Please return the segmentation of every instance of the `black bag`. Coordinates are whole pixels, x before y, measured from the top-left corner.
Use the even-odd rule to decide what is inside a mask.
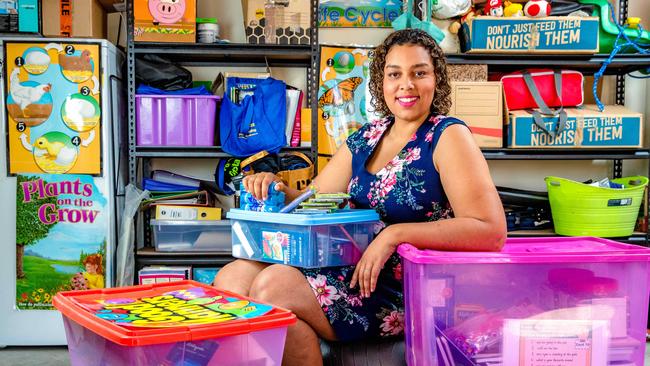
[[[155,55],[146,55],[141,58],[137,58],[135,63],[136,83],[142,83],[160,89],[171,91],[192,88],[192,75],[190,71],[165,59]]]

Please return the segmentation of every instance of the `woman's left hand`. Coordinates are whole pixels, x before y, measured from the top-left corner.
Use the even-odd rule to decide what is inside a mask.
[[[386,262],[396,249],[398,243],[391,234],[392,230],[389,226],[381,232],[372,242],[365,251],[357,264],[350,283],[350,288],[354,288],[358,282],[361,296],[370,298],[370,294],[375,291],[378,275]]]

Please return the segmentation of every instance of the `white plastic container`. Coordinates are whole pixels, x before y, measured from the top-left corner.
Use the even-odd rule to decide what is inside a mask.
[[[219,26],[216,18],[196,18],[197,28],[197,43],[215,43],[219,38]]]

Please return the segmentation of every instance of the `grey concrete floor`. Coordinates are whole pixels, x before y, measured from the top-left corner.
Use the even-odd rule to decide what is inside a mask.
[[[7,347],[0,350],[0,366],[66,366],[71,364],[68,356],[67,347]],[[644,365],[650,365],[650,343],[646,345],[646,352]]]

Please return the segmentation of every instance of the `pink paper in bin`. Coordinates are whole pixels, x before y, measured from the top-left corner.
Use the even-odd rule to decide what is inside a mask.
[[[600,238],[582,237],[555,237],[551,238],[509,238],[501,252],[447,252],[420,250],[408,244],[401,245],[397,251],[402,257],[405,305],[406,358],[409,365],[445,365],[438,352],[436,327],[448,337],[453,329],[465,331],[456,332],[455,345],[477,364],[486,356],[502,361],[502,329],[491,328],[481,323],[481,319],[492,319],[489,314],[507,314],[507,319],[525,319],[536,317],[572,320],[580,314],[596,322],[606,321],[608,328],[608,357],[617,362],[642,365],[644,360],[646,327],[650,289],[650,249]],[[526,304],[527,311],[511,313],[522,304]],[[497,340],[491,343],[474,343],[480,339]],[[604,307],[609,309],[607,313],[594,311]],[[481,329],[488,329],[490,334],[481,334]]]
[[[217,103],[220,101],[221,97],[204,95],[136,95],[136,140],[138,146],[214,146]]]

